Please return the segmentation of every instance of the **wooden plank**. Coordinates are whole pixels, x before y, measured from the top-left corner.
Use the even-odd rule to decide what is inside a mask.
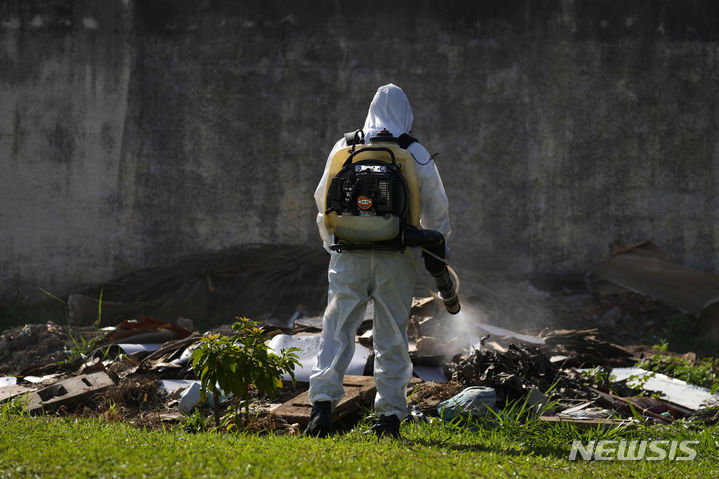
[[[30,392],[36,389],[18,385],[11,385],[9,386],[0,387],[0,403],[13,398],[22,394]]]
[[[103,391],[110,386],[114,385],[114,381],[104,372],[97,372],[95,373],[69,378],[28,394],[29,398],[27,409],[30,413],[51,412],[56,410],[62,406],[72,407],[90,399],[94,395]]]
[[[371,408],[376,392],[376,387],[373,376],[359,376],[345,375],[343,382],[345,395],[335,408],[332,415],[333,422],[338,420],[358,410],[361,403]],[[271,412],[271,414],[283,418],[290,424],[297,423],[304,428],[308,424],[312,406],[308,399],[308,390],[284,403]],[[407,387],[413,389],[422,380],[413,377]]]
[[[343,384],[345,391],[345,395],[335,408],[332,415],[333,422],[359,409],[360,404],[365,404],[370,405],[374,398],[376,392],[376,388],[373,377],[367,376],[352,376],[348,375],[344,377]],[[312,406],[309,402],[308,397],[308,390],[284,403],[272,412],[273,415],[281,417],[291,424],[298,423],[303,427],[308,424]]]
[[[564,422],[573,424],[580,427],[584,426],[585,427],[608,426],[612,427],[621,426],[628,426],[636,423],[631,419],[598,418],[589,418],[585,419],[577,418],[565,418],[557,416],[540,416],[538,420],[549,423],[560,423]]]

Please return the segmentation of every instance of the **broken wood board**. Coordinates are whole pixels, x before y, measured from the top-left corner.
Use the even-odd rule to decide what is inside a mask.
[[[373,400],[376,392],[376,388],[374,378],[370,376],[359,376],[345,375],[343,382],[343,386],[345,390],[345,395],[335,408],[332,414],[332,418],[333,422],[357,410],[361,403],[370,404]],[[302,427],[306,427],[309,422],[312,406],[308,399],[308,391],[307,391],[284,403],[271,413],[272,415],[283,418],[290,424],[299,423]]]
[[[558,416],[540,416],[538,420],[548,423],[570,423],[578,427],[588,427],[607,426],[611,427],[622,426],[628,426],[636,423],[633,419],[596,418],[589,418],[585,419],[579,418],[566,418]]]
[[[99,393],[116,383],[104,372],[97,372],[95,373],[69,378],[28,394],[29,400],[26,408],[30,413],[51,412],[56,410],[63,406],[68,407],[72,407],[90,399],[92,395]]]
[[[343,384],[345,395],[335,408],[332,414],[332,422],[336,421],[359,409],[360,404],[371,406],[374,400],[376,389],[373,376],[361,376],[345,375]],[[270,414],[282,418],[291,424],[297,423],[304,428],[308,425],[312,407],[308,399],[308,391],[303,393],[273,409]],[[416,388],[419,383],[423,382],[420,378],[412,377],[408,385],[408,395]]]
[[[34,388],[27,387],[19,385],[11,385],[9,386],[0,387],[0,403],[4,402],[15,397],[35,390]]]

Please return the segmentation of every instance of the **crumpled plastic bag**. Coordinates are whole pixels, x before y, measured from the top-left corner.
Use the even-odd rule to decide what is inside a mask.
[[[451,420],[457,417],[483,417],[491,414],[490,409],[495,407],[496,403],[496,391],[492,388],[481,386],[473,386],[465,389],[453,397],[439,404],[437,411],[440,416],[446,420]]]

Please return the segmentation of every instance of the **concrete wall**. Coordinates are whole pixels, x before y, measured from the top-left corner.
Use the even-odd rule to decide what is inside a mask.
[[[6,0],[0,8],[0,295],[30,283],[62,292],[142,267],[170,264],[179,257],[250,243],[308,244],[319,249],[312,196],[329,149],[341,133],[361,126],[376,86],[390,81],[404,87],[415,109],[414,134],[434,153],[451,201],[455,261],[467,268],[501,271],[556,273],[586,271],[606,256],[609,241],[652,239],[687,265],[710,271],[719,268],[719,111],[719,5],[714,2],[534,0],[465,2],[399,1],[358,4],[344,1],[72,0]]]

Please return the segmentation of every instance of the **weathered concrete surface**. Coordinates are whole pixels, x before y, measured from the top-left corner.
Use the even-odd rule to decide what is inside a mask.
[[[330,147],[342,132],[361,126],[376,86],[391,81],[405,88],[415,109],[414,133],[434,153],[451,200],[454,261],[467,267],[509,271],[553,273],[584,271],[604,259],[609,241],[651,239],[687,265],[708,271],[719,268],[719,142],[716,100],[719,96],[719,5],[714,2],[510,1],[460,2],[380,2],[358,10],[352,2],[317,1],[6,0],[0,7],[0,295],[32,283],[60,292],[142,267],[170,264],[179,257],[255,242],[317,245],[312,194]]]

